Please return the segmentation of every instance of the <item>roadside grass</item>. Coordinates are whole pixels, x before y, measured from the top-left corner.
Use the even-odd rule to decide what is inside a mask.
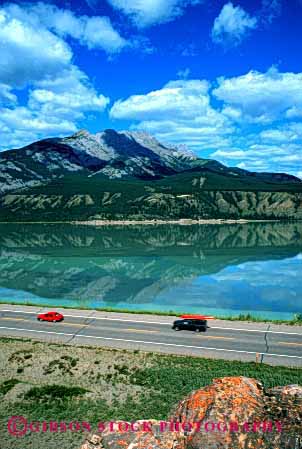
[[[58,304],[57,307],[68,310],[69,309],[96,311],[112,313],[119,313],[138,314],[143,315],[166,316],[172,316],[179,317],[184,314],[189,313],[185,311],[181,312],[176,312],[172,310],[167,312],[161,311],[140,310],[119,308],[105,307],[98,308],[92,309],[88,307],[80,306],[76,307],[72,306],[62,306]],[[240,314],[236,316],[224,316],[216,315],[215,318],[219,320],[238,321],[242,321],[260,323],[285,324],[285,325],[302,326],[302,313],[297,313],[293,314],[293,318],[290,320],[284,320],[270,319],[259,317],[254,316],[249,313],[247,314]],[[7,305],[29,306],[53,308],[56,307],[54,304],[41,303],[41,304],[28,301],[23,303],[15,302],[11,302]],[[0,305],[8,302],[0,300]]]
[[[120,401],[117,394],[110,404],[97,394],[92,398],[84,397],[89,390],[78,386],[72,387],[65,385],[46,385],[33,387],[13,404],[9,404],[10,414],[21,414],[32,420],[66,420],[89,421],[96,428],[98,421],[106,421],[119,419],[127,421],[151,418],[156,419],[166,419],[175,405],[192,391],[212,383],[214,378],[229,376],[245,376],[255,378],[262,382],[265,387],[292,384],[302,384],[302,369],[281,367],[274,367],[252,363],[235,362],[219,360],[199,359],[183,357],[152,355],[152,367],[136,369],[120,367],[115,367],[113,374],[102,376],[100,379],[106,389],[114,390],[117,385],[126,387],[129,392],[125,401]],[[137,395],[131,395],[131,385],[142,387],[141,393]],[[90,391],[94,391],[94,386],[91,382]]]
[[[258,379],[267,387],[295,384],[302,384],[302,368],[293,368],[235,361],[207,359],[205,358],[147,353],[140,351],[126,351],[87,346],[71,346],[58,343],[48,343],[35,340],[2,337],[0,341],[0,375],[3,381],[0,385],[0,427],[5,427],[10,416],[25,416],[28,421],[89,422],[93,430],[99,422],[115,420],[135,421],[141,419],[167,419],[177,403],[194,390],[201,388],[212,383],[213,379],[228,376],[245,376]],[[3,438],[4,448],[17,449],[29,449],[40,447],[67,449],[77,449],[83,440],[83,434],[79,432],[66,432],[62,434],[33,433],[22,439],[11,437],[7,434]],[[24,372],[18,374],[18,369],[24,365],[24,355],[32,353],[33,365],[24,367]]]
[[[234,321],[241,321],[256,322],[260,322],[277,324],[298,325],[302,326],[302,314],[300,313],[295,313],[292,319],[290,320],[283,320],[267,319],[259,317],[256,317],[251,314],[240,314],[237,316],[217,317],[218,319]]]
[[[76,415],[77,419],[86,420],[88,414],[91,421],[96,424],[100,418],[105,420],[116,419],[135,420],[150,417],[157,419],[164,419],[176,403],[192,391],[210,384],[214,378],[229,376],[244,376],[256,378],[267,387],[291,384],[302,384],[302,368],[293,368],[248,362],[209,359],[196,357],[166,355],[151,353],[104,349],[89,347],[78,348],[85,352],[91,363],[90,371],[85,368],[83,379],[83,368],[87,362],[78,358],[70,358],[77,361],[77,370],[71,373],[64,365],[62,373],[49,370],[49,366],[56,366],[59,360],[67,360],[63,354],[58,360],[58,355],[67,351],[77,352],[74,347],[58,343],[51,344],[32,342],[32,349],[35,359],[41,360],[41,350],[46,347],[50,350],[53,358],[42,366],[39,379],[36,374],[30,389],[10,407],[13,414],[22,412],[35,419],[54,419],[58,413],[62,420]],[[24,376],[16,373],[16,366],[9,362],[10,375],[15,377],[4,385],[4,389],[19,382],[26,382]],[[102,391],[112,390],[113,400],[109,405],[100,394],[100,386]],[[127,393],[125,399],[120,401],[114,390],[123,390]],[[14,347],[23,344],[22,339],[16,339],[11,341]],[[0,347],[8,341],[0,338]],[[14,354],[23,352],[19,350],[14,352],[10,359],[14,359]]]
[[[228,376],[246,376],[258,379],[267,387],[290,384],[302,384],[302,369],[279,367],[272,370],[271,366],[248,363],[210,360],[208,359],[172,358],[164,356],[154,356],[152,367],[133,370],[129,367],[129,373],[121,375],[119,369],[111,376],[105,376],[101,379],[107,383],[106,388],[114,390],[117,384],[126,386],[131,392],[131,385],[142,387],[142,392],[135,396],[129,393],[124,401],[120,401],[117,394],[110,405],[98,395],[93,399],[84,397],[88,390],[81,387],[71,387],[64,385],[46,385],[32,388],[9,407],[10,415],[21,414],[32,420],[66,420],[88,421],[96,428],[99,421],[119,420],[135,420],[151,418],[156,419],[166,419],[175,405],[192,391],[212,383],[213,378]],[[93,391],[93,384],[90,389]]]

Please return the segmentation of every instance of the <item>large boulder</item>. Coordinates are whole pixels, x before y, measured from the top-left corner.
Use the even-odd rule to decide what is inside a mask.
[[[206,448],[212,449],[225,448],[244,448],[244,444],[248,437],[248,432],[244,433],[243,430],[248,430],[247,424],[265,421],[263,389],[262,385],[256,380],[243,377],[226,377],[228,378],[215,379],[212,385],[208,386],[203,389],[198,390],[180,402],[171,418],[176,421],[185,422],[201,422],[200,429],[195,427],[187,435],[187,441],[189,449]],[[258,448],[257,443],[254,441],[252,448]]]
[[[265,391],[261,383],[254,379],[243,377],[228,377],[214,380],[212,385],[196,391],[179,403],[171,419],[182,422],[200,422],[200,428],[193,427],[191,431],[187,433],[186,448],[191,449],[245,449],[249,448],[258,449],[296,449],[302,447],[302,430],[301,426],[302,414],[302,387],[296,386],[279,387]]]
[[[165,423],[152,420],[148,421],[152,430],[143,429],[139,431],[121,432],[117,424],[114,432],[106,428],[102,433],[88,436],[81,449],[302,449],[302,387],[295,385],[274,388],[265,390],[260,382],[254,379],[243,377],[227,377],[214,380],[212,385],[195,391],[178,404]]]

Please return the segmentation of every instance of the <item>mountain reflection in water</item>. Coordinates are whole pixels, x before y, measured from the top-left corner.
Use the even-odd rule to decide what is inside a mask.
[[[186,226],[176,225],[146,226],[106,226],[98,228],[70,225],[0,225],[0,292],[2,301],[39,303],[92,307],[111,307],[147,310],[201,311],[227,315],[250,312],[264,316],[286,318],[291,317],[293,313],[302,312],[302,291],[300,282],[302,271],[302,223],[296,222],[283,223],[267,222],[246,224]]]

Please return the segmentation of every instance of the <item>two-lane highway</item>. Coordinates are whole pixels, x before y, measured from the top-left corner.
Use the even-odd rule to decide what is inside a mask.
[[[294,366],[302,366],[302,333],[301,328],[290,327],[279,330],[268,325],[251,327],[245,323],[237,323],[235,327],[231,322],[216,326],[218,322],[208,322],[210,326],[206,333],[198,333],[187,331],[175,331],[171,329],[173,317],[154,317],[146,315],[139,317],[137,315],[108,313],[104,314],[92,311],[83,311],[71,312],[61,309],[66,319],[60,323],[37,322],[37,312],[23,306],[18,309],[0,307],[0,336],[12,336],[43,339],[43,340],[82,345],[86,344],[133,350],[134,349],[150,351],[239,360],[250,360],[274,364]]]

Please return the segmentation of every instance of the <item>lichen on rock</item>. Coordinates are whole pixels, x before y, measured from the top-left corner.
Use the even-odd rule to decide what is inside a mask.
[[[226,377],[213,380],[213,384],[193,392],[179,403],[166,422],[170,424],[163,427],[162,422],[150,420],[152,431],[124,432],[108,430],[98,434],[89,435],[81,449],[302,449],[302,387],[297,385],[278,387],[266,390],[260,382],[255,379],[244,377]]]

